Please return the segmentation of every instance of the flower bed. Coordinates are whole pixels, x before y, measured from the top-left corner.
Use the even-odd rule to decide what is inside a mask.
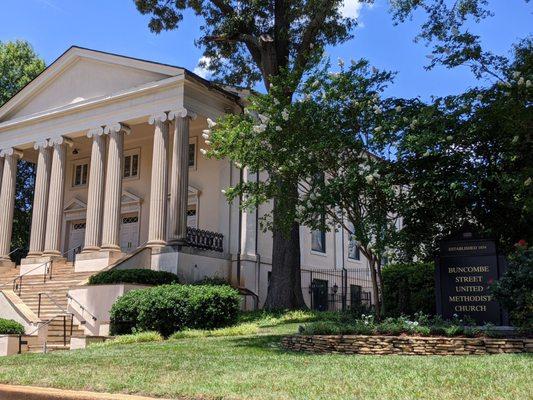
[[[505,353],[533,353],[533,339],[525,338],[481,338],[394,336],[377,335],[373,336],[363,335],[295,335],[282,338],[282,346],[286,349],[290,350],[317,353],[332,353],[378,355],[479,355]]]

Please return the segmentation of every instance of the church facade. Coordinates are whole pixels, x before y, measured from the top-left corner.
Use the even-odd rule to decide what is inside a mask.
[[[240,181],[259,179],[256,175],[239,169],[228,160],[216,160],[203,157],[200,150],[207,147],[202,137],[208,118],[215,120],[226,113],[242,113],[242,93],[216,85],[182,68],[72,46],[40,75],[0,108],[0,268],[13,268],[10,253],[18,161],[22,159],[37,164],[29,251],[19,267],[21,276],[45,274],[57,259],[69,262],[75,272],[95,272],[111,268],[148,268],[176,273],[183,282],[194,282],[209,277],[218,277],[249,291],[260,306],[266,298],[271,267],[272,235],[259,229],[259,220],[270,209],[268,204],[251,211],[240,211],[238,202],[228,203],[222,190]],[[349,285],[348,291],[370,293],[370,279],[366,261],[346,232],[312,232],[303,226],[300,230],[304,294],[310,307],[332,309],[327,296],[334,296],[342,282],[334,271],[357,271],[359,281]]]

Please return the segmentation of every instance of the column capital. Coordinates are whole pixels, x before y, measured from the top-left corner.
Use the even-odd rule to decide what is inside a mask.
[[[101,125],[100,127],[93,128],[88,131],[86,135],[89,139],[90,138],[97,136],[102,136],[104,133],[104,129]]]
[[[128,135],[131,133],[131,129],[128,125],[118,122],[110,122],[105,125],[104,130],[104,134],[108,135],[112,133],[115,133],[122,132]]]
[[[23,154],[23,152],[14,148],[8,148],[0,150],[0,157],[13,156],[20,158],[22,158]]]
[[[45,149],[48,147],[50,147],[50,144],[48,139],[43,139],[45,140],[37,141],[35,142],[33,147],[34,147],[35,150]]]
[[[59,136],[57,137],[48,139],[48,144],[51,148],[52,147],[55,145],[61,145],[65,144],[71,147],[73,146],[73,141],[69,138],[63,136]]]
[[[158,112],[160,113],[151,114],[148,121],[150,125],[155,125],[153,124],[160,122],[164,122],[168,120],[166,119],[169,119],[166,112]]]
[[[172,110],[168,113],[168,118],[169,120],[173,120],[179,118],[184,118],[188,117],[194,120],[197,118],[197,114],[192,111],[185,108],[180,108],[182,109]]]

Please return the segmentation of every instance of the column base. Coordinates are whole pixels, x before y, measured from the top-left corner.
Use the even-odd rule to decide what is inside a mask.
[[[124,255],[121,251],[101,249],[101,250],[83,252],[78,254],[76,258],[74,266],[75,272],[79,272],[98,271],[102,270],[106,268],[124,256]]]
[[[88,253],[97,252],[101,250],[101,248],[97,246],[86,246],[88,247],[84,247],[80,254],[84,254]]]
[[[38,258],[42,257],[43,253],[44,252],[29,252],[26,257],[27,258]]]
[[[61,257],[62,255],[60,251],[54,250],[46,250],[42,253],[42,257]]]
[[[162,248],[166,246],[167,246],[167,242],[162,240],[151,240],[153,241],[149,241],[146,243],[146,247],[155,248]]]
[[[54,259],[58,259],[60,257],[49,257],[43,255],[36,257],[27,257],[21,260],[20,271],[20,275],[43,275],[46,271],[46,269],[49,263],[53,262]]]

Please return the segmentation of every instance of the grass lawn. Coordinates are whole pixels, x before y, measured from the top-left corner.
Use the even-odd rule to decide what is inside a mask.
[[[53,353],[46,355],[29,354],[0,358],[0,382],[5,383],[140,394],[171,397],[196,397],[212,399],[381,399],[533,399],[533,355],[466,356],[448,357],[314,355],[285,352],[279,348],[280,337],[284,334],[297,332],[297,318],[262,318],[258,323],[259,332],[245,336],[216,336],[202,337],[198,335],[160,342],[95,346],[86,350]]]

